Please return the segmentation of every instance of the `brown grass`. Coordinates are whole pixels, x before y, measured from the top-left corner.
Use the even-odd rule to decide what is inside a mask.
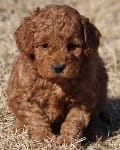
[[[50,139],[46,139],[44,143],[40,143],[36,141],[31,141],[28,137],[26,128],[20,135],[17,131],[14,135],[10,129],[14,121],[14,117],[8,109],[6,101],[7,97],[6,96],[6,91],[7,83],[10,73],[13,61],[16,56],[18,51],[14,41],[13,34],[16,28],[20,24],[21,18],[27,14],[29,10],[38,6],[42,7],[49,3],[54,3],[61,4],[65,3],[70,5],[78,9],[81,14],[89,17],[92,22],[96,24],[96,25],[100,30],[103,36],[102,35],[101,45],[99,49],[101,55],[104,59],[109,76],[109,81],[108,92],[109,102],[107,108],[111,114],[113,120],[112,124],[106,127],[108,131],[108,137],[103,141],[98,140],[98,141],[94,143],[90,143],[87,147],[82,149],[91,150],[120,150],[120,48],[120,12],[119,14],[120,8],[120,0],[45,0],[47,1],[39,0],[0,0],[0,150],[40,150],[57,149],[64,150],[76,149],[73,143],[68,147],[64,145],[60,147],[57,147],[54,142]]]

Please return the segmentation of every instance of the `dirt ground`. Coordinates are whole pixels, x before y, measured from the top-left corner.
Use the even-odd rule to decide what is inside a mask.
[[[99,50],[101,56],[104,60],[108,73],[109,77],[108,92],[108,104],[107,109],[110,113],[113,119],[112,123],[107,125],[105,129],[107,132],[107,137],[103,141],[97,140],[97,142],[90,143],[88,146],[81,148],[87,150],[120,150],[120,0],[0,0],[0,150],[51,150],[49,149],[58,150],[56,149],[63,150],[73,150],[77,149],[73,143],[68,147],[64,145],[57,147],[53,141],[46,139],[44,143],[40,143],[36,141],[33,141],[28,138],[27,129],[25,129],[20,135],[16,130],[16,134],[12,133],[10,129],[14,121],[14,117],[8,108],[7,103],[7,97],[6,92],[7,84],[12,66],[13,61],[16,57],[18,53],[18,49],[17,49],[13,35],[15,30],[20,23],[23,17],[27,15],[30,10],[39,6],[40,8],[47,4],[53,3],[62,4],[68,4],[77,9],[78,9],[81,14],[89,17],[92,22],[98,27],[102,34],[101,44]]]

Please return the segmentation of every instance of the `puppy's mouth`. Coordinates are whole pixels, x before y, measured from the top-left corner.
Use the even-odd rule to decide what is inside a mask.
[[[62,87],[68,84],[69,83],[70,83],[71,78],[66,78],[60,75],[56,75],[53,77],[48,79],[50,82],[55,83],[58,85],[60,85]]]
[[[55,74],[57,75],[52,76],[54,77],[48,78],[49,81],[56,84],[61,87],[64,92],[68,93],[72,90],[69,89],[73,88],[73,91],[72,89],[73,92],[76,91],[76,88],[74,88],[76,86],[73,84],[77,83],[75,81],[80,78],[78,76],[74,77],[76,76],[72,77],[69,77],[69,78],[64,75],[60,74]]]
[[[74,80],[74,79],[79,77],[79,66],[76,64],[68,63],[70,64],[64,63],[55,63],[51,64],[45,71],[44,68],[45,67],[44,64],[42,68],[41,66],[42,69],[40,69],[40,74],[43,78],[48,80],[54,83],[58,84],[62,86],[63,85],[64,87],[64,84],[70,84],[68,83],[72,81],[70,80]]]
[[[52,76],[49,78],[47,79],[54,83],[58,84],[62,86],[66,86],[64,85],[67,84],[71,82],[71,80],[73,80],[78,77],[78,73],[74,72],[71,71],[68,67],[69,66],[64,65],[60,66],[62,65],[58,65],[56,68],[52,68]]]

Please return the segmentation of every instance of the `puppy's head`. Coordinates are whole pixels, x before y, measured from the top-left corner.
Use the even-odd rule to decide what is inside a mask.
[[[70,7],[65,5],[61,6],[55,5],[50,5],[40,10],[39,8],[38,8],[32,12],[31,16],[24,19],[23,23],[19,26],[15,32],[16,42],[20,50],[23,54],[28,56],[31,60],[35,62],[39,75],[43,77],[43,78],[60,80],[61,79],[67,79],[79,77],[79,73],[82,68],[82,62],[84,61],[84,57],[89,57],[98,51],[97,50],[99,44],[99,40],[100,34],[94,25],[90,23],[88,19],[82,16],[74,9]]]

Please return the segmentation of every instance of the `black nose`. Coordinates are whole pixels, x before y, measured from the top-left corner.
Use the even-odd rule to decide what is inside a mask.
[[[56,64],[52,66],[52,68],[53,72],[58,73],[64,72],[62,71],[65,69],[65,65],[63,64]]]

